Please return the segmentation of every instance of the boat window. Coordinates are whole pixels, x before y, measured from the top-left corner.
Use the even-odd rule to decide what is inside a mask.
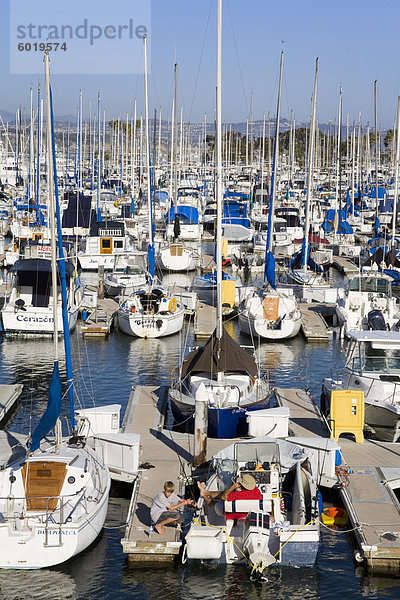
[[[123,243],[122,240],[115,240],[114,243],[114,247],[117,248],[121,248],[123,247]]]
[[[362,367],[364,371],[369,372],[400,373],[400,350],[388,348],[389,349],[374,348],[370,341],[362,345],[364,346],[363,359],[363,363]]]
[[[382,293],[390,297],[391,297],[391,288],[390,281],[382,278],[372,276],[370,277],[358,277],[352,278],[349,282],[349,291],[372,292],[378,293]]]

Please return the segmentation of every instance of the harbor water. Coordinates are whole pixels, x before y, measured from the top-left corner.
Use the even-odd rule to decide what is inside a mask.
[[[0,599],[109,599],[166,600],[185,599],[196,600],[299,599],[312,600],[373,598],[400,599],[400,580],[368,575],[353,564],[351,538],[348,534],[322,528],[318,560],[314,568],[270,568],[267,583],[252,582],[245,567],[216,567],[175,564],[158,568],[130,567],[120,545],[128,504],[126,499],[112,498],[104,531],[96,543],[85,552],[63,565],[39,571],[0,571]],[[82,339],[79,326],[72,336],[72,349],[77,391],[80,403],[85,406],[120,403],[124,412],[132,385],[168,384],[185,350],[197,343],[194,339],[192,325],[187,325],[181,334],[167,338],[151,340],[135,339],[116,331],[107,339]],[[31,421],[33,428],[45,406],[53,359],[53,345],[50,339],[14,339],[3,337],[0,341],[0,361],[1,383],[22,383],[24,387],[19,406],[6,426],[12,430],[27,432]],[[343,342],[333,337],[329,342],[307,344],[302,336],[288,342],[275,344],[263,343],[257,345],[256,353],[263,373],[268,375],[272,386],[309,388],[314,398],[319,399],[322,378],[342,368],[344,360]],[[229,333],[245,345],[250,343],[248,338],[239,337],[236,321],[228,321],[225,325]],[[68,402],[64,401],[63,414],[64,428],[68,415]]]

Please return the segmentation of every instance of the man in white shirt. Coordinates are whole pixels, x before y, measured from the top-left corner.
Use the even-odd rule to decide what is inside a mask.
[[[153,500],[150,512],[151,519],[155,526],[156,531],[163,536],[166,532],[165,525],[172,523],[182,523],[184,519],[182,512],[179,511],[185,504],[194,505],[192,500],[181,499],[178,495],[174,493],[175,487],[174,483],[170,481],[165,482],[163,491],[156,495]]]

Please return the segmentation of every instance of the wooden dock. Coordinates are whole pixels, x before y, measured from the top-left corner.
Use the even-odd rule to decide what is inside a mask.
[[[333,256],[332,262],[332,266],[336,268],[341,274],[345,275],[359,272],[359,267],[354,263],[350,260],[344,257],[340,256]]]
[[[355,554],[355,559],[364,563],[372,572],[384,572],[399,575],[400,571],[400,503],[394,491],[400,489],[400,445],[367,439],[363,444],[357,444],[351,439],[340,437],[339,442],[345,467],[339,470],[337,486],[349,517],[348,529],[353,531],[358,548]],[[309,393],[301,389],[290,389],[276,388],[275,393],[279,405],[289,407],[290,411],[289,427],[292,434],[298,437],[312,437],[319,436],[326,437],[327,429],[320,412],[313,402]]]
[[[110,334],[112,328],[114,323],[114,317],[118,309],[118,304],[114,299],[108,298],[98,299],[97,300],[97,307],[89,310],[87,319],[82,324],[81,329],[84,337],[104,337]]]
[[[172,561],[180,551],[180,528],[168,527],[166,535],[162,537],[155,532],[149,537],[151,503],[156,494],[163,490],[164,481],[171,480],[176,484],[176,493],[181,494],[184,485],[191,476],[191,467],[194,446],[193,435],[170,431],[163,428],[166,417],[168,387],[135,386],[132,390],[121,430],[126,433],[139,433],[141,437],[141,466],[139,476],[134,487],[125,535],[121,542],[123,549],[131,562],[153,562]],[[208,455],[212,455],[234,440],[214,440],[208,439]]]
[[[313,401],[310,394],[305,390],[298,388],[275,388],[274,392],[279,406],[287,407],[290,411],[290,418],[289,427],[292,435],[299,437],[315,437],[319,436],[323,437],[327,436],[328,431],[318,408]]]
[[[303,318],[302,323],[302,331],[307,341],[314,341],[329,340],[330,336],[326,322],[323,317],[317,303],[307,303],[299,302],[298,305]]]
[[[23,385],[19,384],[14,384],[8,385],[3,383],[0,387],[0,423],[4,421],[9,413],[12,409],[17,401],[22,392]]]
[[[359,560],[364,560],[369,569],[375,572],[389,572],[396,575],[400,575],[400,504],[394,490],[398,493],[400,476],[400,447],[398,443],[388,443],[371,440],[366,440],[364,444],[355,444],[352,440],[339,438],[339,441],[346,464],[351,468],[351,473],[342,479],[341,495],[351,523],[351,527],[356,528],[354,533],[358,544],[359,550],[355,557]]]
[[[213,332],[216,326],[216,308],[202,303],[199,301],[195,312],[194,323],[194,333],[195,337],[209,337]]]

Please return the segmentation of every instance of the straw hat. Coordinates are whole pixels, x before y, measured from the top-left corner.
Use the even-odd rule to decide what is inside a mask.
[[[249,490],[253,490],[256,486],[256,480],[252,476],[248,474],[244,474],[243,476],[239,476],[237,479],[237,483],[239,483],[244,489]]]

